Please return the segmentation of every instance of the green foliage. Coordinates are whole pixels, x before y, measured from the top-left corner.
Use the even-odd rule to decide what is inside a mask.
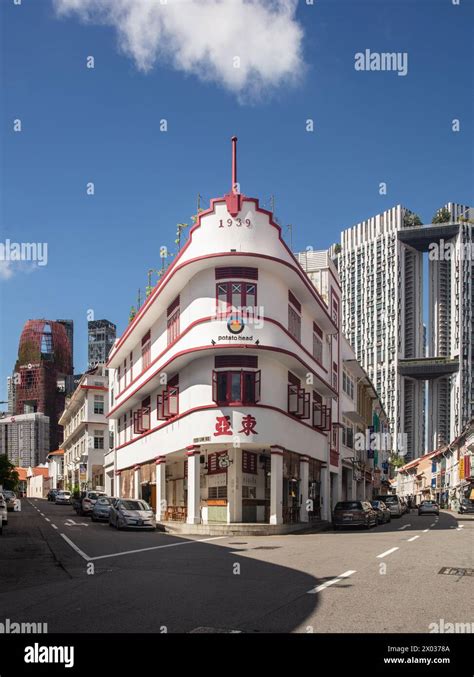
[[[404,457],[403,457],[396,455],[392,455],[389,462],[393,467],[398,468],[402,467],[405,463]]]
[[[432,222],[433,224],[437,224],[446,223],[451,221],[451,215],[448,209],[447,208],[443,208],[439,210],[438,210],[433,217]]]
[[[15,466],[10,462],[6,454],[2,454],[4,455],[0,455],[0,485],[2,485],[4,489],[9,490],[14,490],[18,487],[19,477],[18,473],[15,469]]]
[[[406,212],[404,216],[403,222],[405,227],[410,227],[421,226],[422,222],[419,216],[416,214],[410,212]]]
[[[342,250],[341,244],[340,243],[336,243],[334,247],[334,252],[335,254],[339,254]]]

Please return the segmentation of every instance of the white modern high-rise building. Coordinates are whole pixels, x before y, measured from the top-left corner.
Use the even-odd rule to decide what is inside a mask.
[[[425,409],[428,415],[428,451],[455,438],[473,414],[473,385],[472,368],[474,332],[473,327],[474,306],[473,293],[472,228],[468,207],[449,203],[442,209],[449,213],[444,223],[422,226],[413,213],[399,205],[343,231],[340,247],[334,247],[342,288],[342,326],[345,334],[380,395],[389,419],[394,441],[394,450],[405,452],[408,460],[422,455],[425,450]],[[425,342],[423,322],[423,256],[429,259],[429,293],[427,297],[429,312],[428,336]],[[428,401],[425,402],[425,384],[428,380]],[[452,252],[452,259],[446,260],[447,251]]]

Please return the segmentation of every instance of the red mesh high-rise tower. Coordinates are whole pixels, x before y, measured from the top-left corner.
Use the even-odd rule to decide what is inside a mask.
[[[57,449],[62,441],[62,427],[57,424],[65,405],[66,389],[66,376],[71,375],[73,370],[72,364],[70,343],[65,328],[61,323],[43,319],[41,320],[28,320],[24,327],[20,338],[18,356],[15,371],[19,376],[16,388],[16,402],[15,413],[19,414],[37,412],[41,412],[50,417],[50,450]]]

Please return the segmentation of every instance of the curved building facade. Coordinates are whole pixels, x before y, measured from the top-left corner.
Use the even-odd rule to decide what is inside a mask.
[[[181,520],[193,524],[256,522],[278,524],[330,518],[330,472],[338,473],[338,428],[331,423],[338,420],[340,291],[335,277],[329,281],[329,304],[324,302],[284,242],[270,211],[260,208],[258,200],[234,192],[211,201],[210,208],[200,214],[185,246],[112,350],[109,360],[111,396],[109,413],[115,440],[115,486],[105,486],[116,495],[147,498],[156,508],[158,520]]]

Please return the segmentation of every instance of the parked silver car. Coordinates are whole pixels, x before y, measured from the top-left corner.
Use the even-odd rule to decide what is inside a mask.
[[[129,528],[133,528],[156,529],[156,524],[155,516],[151,507],[144,500],[128,499],[118,499],[110,506],[109,517],[109,525],[114,526],[118,529]]]
[[[13,511],[15,506],[16,499],[16,495],[13,491],[9,490],[3,490],[3,494],[6,502],[8,512],[9,511]]]
[[[70,505],[71,503],[71,492],[67,491],[58,491],[55,498],[55,504],[66,504]]]
[[[109,520],[110,509],[113,503],[119,499],[113,497],[109,497],[104,495],[99,497],[95,502],[92,509],[91,516],[92,521]]]
[[[418,510],[418,515],[429,514],[434,514],[439,516],[439,505],[435,501],[429,500],[425,500],[419,505]]]
[[[374,500],[378,500],[383,501],[389,510],[392,517],[401,517],[406,510],[398,496],[394,494],[390,494],[386,495],[382,495],[376,496]]]

